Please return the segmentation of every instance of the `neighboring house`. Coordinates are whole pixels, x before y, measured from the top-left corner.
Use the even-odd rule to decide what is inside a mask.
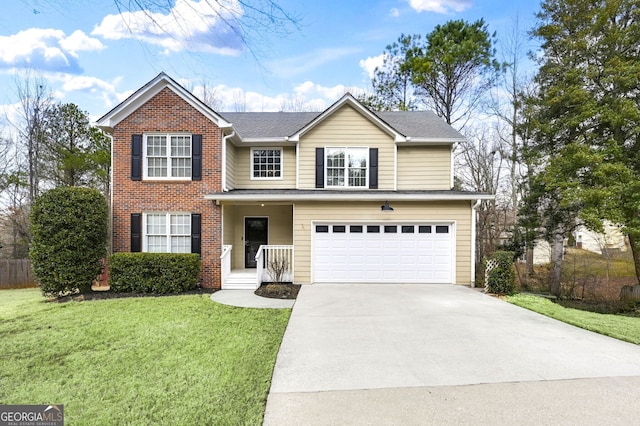
[[[464,137],[431,112],[371,112],[348,93],[322,113],[216,113],[163,72],[97,121],[99,126],[112,136],[113,172],[112,193],[113,251],[196,252],[202,255],[202,286],[217,288],[255,288],[258,283],[269,278],[268,272],[277,262],[286,269],[280,279],[302,284],[331,282],[396,283],[446,283],[471,284],[474,280],[475,205],[479,200],[493,198],[489,194],[453,191],[452,147]]]
[[[577,226],[572,232],[575,242],[575,247],[581,249],[602,255],[605,250],[627,252],[627,238],[619,227],[605,220],[603,223],[603,233],[599,233],[588,229],[582,225]],[[536,239],[534,246],[534,257],[533,264],[547,264],[551,262],[551,246],[547,241],[540,239]],[[566,248],[570,244],[568,238],[564,242]]]
[[[626,237],[621,230],[619,226],[617,226],[608,221],[603,221],[603,233],[594,232],[581,225],[576,228],[573,232],[577,247],[594,253],[601,254],[606,250],[615,250],[623,252],[627,250]]]

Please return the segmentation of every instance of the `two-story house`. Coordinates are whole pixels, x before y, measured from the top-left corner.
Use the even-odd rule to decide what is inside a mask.
[[[163,72],[97,121],[99,126],[112,136],[112,245],[114,251],[193,252],[202,254],[202,286],[217,288],[253,288],[266,279],[277,262],[284,270],[283,280],[299,283],[448,283],[469,284],[474,281],[475,204],[491,195],[453,190],[453,146],[464,137],[431,112],[372,112],[348,94],[321,112],[216,113]]]

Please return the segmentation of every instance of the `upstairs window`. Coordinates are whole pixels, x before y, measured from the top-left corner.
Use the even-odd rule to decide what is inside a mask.
[[[282,179],[282,149],[279,148],[275,149],[270,149],[254,148],[252,151],[252,179]]]
[[[151,134],[145,136],[144,155],[144,166],[145,178],[150,179],[192,179],[192,139],[191,135],[181,134]]]
[[[360,188],[368,186],[368,162],[369,152],[368,148],[338,148],[330,147],[325,149],[326,157],[326,174],[326,187],[355,187]]]

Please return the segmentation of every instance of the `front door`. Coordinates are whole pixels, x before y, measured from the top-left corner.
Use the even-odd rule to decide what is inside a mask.
[[[256,268],[256,262],[255,257],[261,245],[266,245],[268,242],[268,218],[245,218],[245,268]]]

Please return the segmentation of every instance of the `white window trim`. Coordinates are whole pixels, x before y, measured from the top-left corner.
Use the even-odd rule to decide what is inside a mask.
[[[356,189],[364,189],[369,188],[370,168],[370,148],[367,146],[325,146],[324,151],[324,184],[325,188]],[[349,186],[348,181],[348,152],[352,149],[366,149],[366,181],[364,186]],[[345,185],[341,186],[337,185],[329,185],[329,179],[327,171],[328,169],[328,149],[345,149],[345,175],[344,177]]]
[[[142,230],[141,234],[142,240],[142,252],[148,252],[148,244],[147,223],[147,219],[148,215],[166,215],[165,230],[165,235],[167,239],[166,251],[161,253],[173,253],[171,250],[171,224],[170,217],[173,215],[189,215],[189,231],[188,235],[191,241],[192,230],[191,227],[191,220],[192,212],[176,212],[154,211],[149,212],[144,212],[142,219]],[[180,236],[185,236],[181,234]]]
[[[188,133],[174,132],[170,133],[156,132],[148,133],[143,134],[143,144],[142,151],[143,165],[142,163],[143,173],[142,180],[181,181],[192,181],[192,175],[182,177],[164,176],[159,177],[155,176],[151,177],[148,176],[148,167],[147,144],[148,136],[165,136],[167,141],[167,172],[171,172],[171,163],[170,146],[171,136],[190,136],[191,168],[193,174],[193,133]]]
[[[284,151],[282,147],[252,147],[250,150],[250,170],[249,172],[250,176],[250,180],[283,180],[284,176]],[[254,150],[271,150],[280,152],[280,177],[254,177]]]

